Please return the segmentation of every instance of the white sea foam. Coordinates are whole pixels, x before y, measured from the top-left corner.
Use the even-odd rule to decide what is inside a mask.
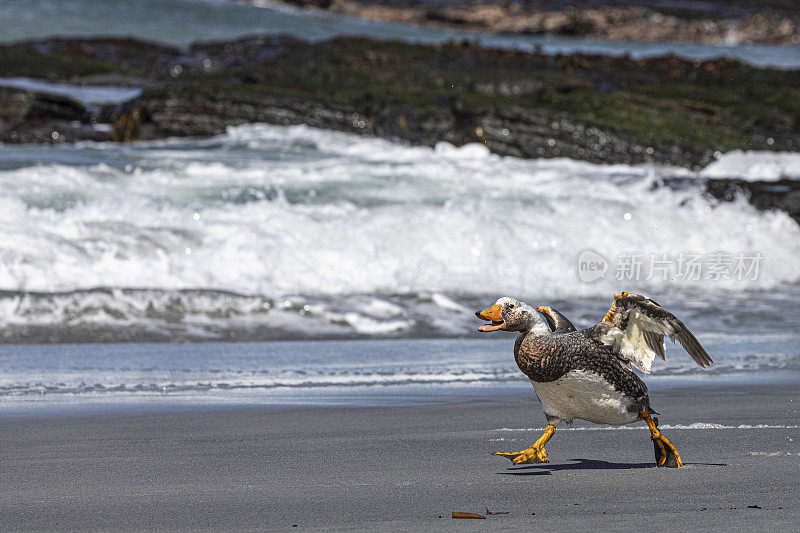
[[[798,429],[800,426],[796,425],[741,424],[739,425],[726,425],[714,423],[700,422],[696,422],[688,425],[678,424],[665,424],[659,425],[659,429],[664,430],[741,430],[764,429]],[[626,426],[562,426],[557,429],[560,431],[606,431],[629,430],[648,430],[647,425],[630,425]],[[545,431],[544,427],[538,428],[499,428],[494,431],[513,432],[536,432]]]
[[[800,229],[784,212],[758,212],[742,199],[728,203],[710,202],[696,189],[677,191],[652,186],[659,176],[690,175],[686,170],[649,166],[599,165],[565,159],[527,160],[494,156],[482,145],[419,147],[303,127],[252,125],[233,128],[224,136],[203,140],[176,139],[125,146],[91,143],[55,149],[0,147],[0,291],[0,324],[92,323],[121,324],[152,319],[154,329],[171,330],[170,312],[176,308],[181,323],[210,332],[202,316],[215,316],[217,320],[260,320],[254,308],[275,309],[269,322],[281,328],[280,302],[295,294],[308,334],[335,330],[367,335],[402,335],[423,321],[439,333],[459,333],[454,325],[472,317],[464,295],[534,295],[537,303],[553,298],[606,297],[621,287],[653,293],[685,289],[711,294],[731,290],[776,289],[800,281]],[[604,279],[582,284],[577,276],[577,258],[582,250],[592,249],[612,262],[619,254],[762,254],[757,279],[620,281],[612,268]],[[343,299],[368,294],[348,308]],[[77,318],[67,311],[81,309]]]
[[[19,396],[45,394],[125,393],[148,392],[168,393],[217,390],[248,390],[301,389],[336,387],[365,387],[403,385],[447,384],[504,381],[509,377],[483,373],[402,373],[389,375],[385,372],[338,374],[334,373],[317,376],[286,376],[272,377],[252,375],[248,372],[239,372],[235,375],[219,376],[198,371],[192,372],[168,372],[161,376],[156,373],[145,381],[141,381],[141,370],[138,377],[130,372],[101,373],[83,369],[77,376],[63,370],[56,378],[58,383],[44,383],[41,379],[21,378],[13,375],[0,380],[0,396]],[[98,383],[97,378],[107,378]],[[87,383],[89,374],[93,379]]]
[[[786,214],[757,212],[743,201],[714,205],[692,193],[652,189],[650,177],[663,171],[647,167],[603,166],[561,159],[527,161],[495,156],[473,146],[433,150],[297,127],[248,126],[232,129],[230,134],[216,140],[217,148],[203,154],[192,145],[142,147],[131,152],[135,161],[123,167],[106,161],[83,167],[53,163],[0,171],[0,287],[11,290],[58,291],[95,287],[213,288],[251,294],[311,293],[324,294],[425,291],[446,292],[480,291],[514,294],[608,294],[619,282],[576,283],[577,254],[588,246],[611,259],[624,250],[643,254],[685,252],[763,253],[764,258],[758,280],[729,283],[703,280],[696,283],[708,289],[771,287],[800,279],[800,230]]]
[[[747,453],[749,454],[747,455],[756,456],[776,457],[781,456],[800,456],[800,453],[784,452],[776,452],[752,451]]]
[[[717,161],[710,164],[700,172],[700,176],[707,177],[728,177],[739,178],[751,181],[772,181],[784,178],[800,178],[800,153],[794,152],[745,151],[735,150],[722,155]]]

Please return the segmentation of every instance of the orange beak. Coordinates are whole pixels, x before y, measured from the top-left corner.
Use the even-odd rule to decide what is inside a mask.
[[[490,332],[505,329],[506,325],[503,320],[500,314],[501,306],[499,305],[494,305],[488,309],[476,312],[476,317],[492,322],[492,324],[484,324],[477,329],[482,332]]]

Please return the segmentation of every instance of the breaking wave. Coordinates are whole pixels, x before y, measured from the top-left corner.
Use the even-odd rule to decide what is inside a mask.
[[[253,125],[231,128],[226,135],[204,140],[173,140],[124,146],[90,143],[77,145],[0,147],[0,327],[9,341],[37,338],[132,340],[184,338],[297,338],[326,336],[461,335],[474,307],[505,293],[542,301],[604,301],[624,284],[626,289],[708,298],[714,295],[766,291],[778,298],[800,281],[800,228],[784,212],[758,212],[743,199],[721,204],[704,197],[699,186],[678,191],[654,186],[660,177],[694,175],[682,169],[653,166],[599,165],[566,159],[526,160],[492,155],[483,145],[420,147],[303,127]],[[587,248],[611,261],[622,253],[650,256],[665,254],[758,254],[763,258],[753,279],[658,279],[622,282],[609,271],[605,278],[584,284],[578,277],[578,255]],[[786,172],[794,163],[786,156],[742,154],[761,165],[753,177]]]
[[[723,155],[716,161],[710,164],[701,171],[700,175],[704,177],[728,177],[739,178],[751,181],[773,181],[785,178],[800,179],[800,153],[792,152],[778,152],[734,150]]]

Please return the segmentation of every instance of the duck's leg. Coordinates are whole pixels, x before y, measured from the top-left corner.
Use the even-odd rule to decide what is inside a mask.
[[[651,418],[649,410],[645,409],[639,416],[646,422],[651,432],[651,439],[653,440],[656,462],[658,467],[666,467],[677,468],[682,466],[682,460],[677,450],[670,440],[662,434],[658,428],[658,419]]]
[[[515,464],[522,464],[545,463],[549,462],[544,445],[548,442],[555,432],[555,425],[551,423],[546,427],[543,435],[532,445],[527,449],[517,452],[494,452],[493,455],[502,456],[506,457]]]

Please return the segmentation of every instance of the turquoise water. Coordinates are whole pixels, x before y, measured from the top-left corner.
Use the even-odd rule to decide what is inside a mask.
[[[296,9],[279,4],[256,7],[249,4],[217,0],[108,0],[101,2],[89,0],[30,0],[23,2],[0,2],[0,43],[57,36],[128,36],[178,45],[184,45],[194,41],[209,41],[230,39],[250,34],[287,34],[311,40],[325,39],[338,35],[354,35],[385,39],[397,39],[423,43],[437,43],[454,39],[478,40],[486,46],[531,50],[539,46],[544,53],[557,54],[578,52],[613,55],[628,54],[635,58],[674,54],[692,60],[727,56],[758,65],[772,65],[784,68],[800,68],[800,47],[755,45],[718,46],[668,43],[616,43],[557,37],[487,35],[453,30],[412,27],[399,24],[383,23]]]

